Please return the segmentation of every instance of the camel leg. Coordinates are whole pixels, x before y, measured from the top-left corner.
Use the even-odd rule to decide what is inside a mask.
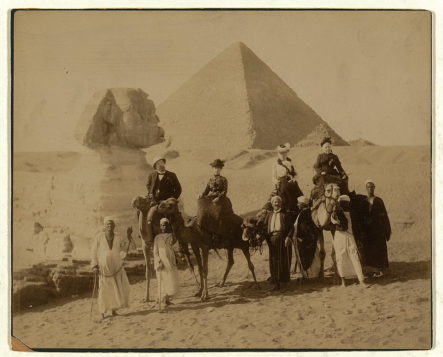
[[[228,258],[226,269],[222,280],[219,284],[216,285],[219,287],[223,287],[226,281],[228,275],[231,269],[234,264],[234,260],[233,255],[234,249],[232,248],[227,248]]]
[[[249,251],[249,247],[244,247],[243,246],[242,251],[247,261],[248,267],[252,274],[256,287],[258,287],[258,283],[256,278],[254,265],[253,264],[251,260],[250,252]]]
[[[149,257],[150,247],[144,241],[142,244],[143,252],[145,263],[145,296],[143,300],[143,302],[149,302],[150,300],[149,294],[150,288],[150,270]]]
[[[203,279],[204,281],[203,274],[203,266],[202,259],[199,247],[195,246],[196,245],[191,244],[191,246],[195,256],[197,264],[200,277],[200,285],[199,289],[194,295],[194,296],[199,297],[201,296],[203,287]]]
[[[208,284],[207,280],[208,272],[208,263],[209,249],[205,248],[203,250],[202,248],[203,274],[203,284],[202,289],[201,300],[204,301],[208,299],[209,298],[208,289]]]
[[[318,233],[318,239],[320,246],[320,261],[321,259],[320,267],[319,278],[323,278],[324,276],[324,263],[326,254],[325,252],[324,243],[324,239],[323,230],[320,229]]]

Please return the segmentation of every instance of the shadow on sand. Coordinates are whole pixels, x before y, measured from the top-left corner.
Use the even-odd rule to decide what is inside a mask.
[[[210,296],[209,300],[201,302],[198,297],[187,297],[186,300],[180,302],[167,308],[168,312],[177,312],[185,310],[202,310],[221,307],[225,305],[243,304],[271,296],[294,296],[307,294],[328,289],[339,285],[339,280],[331,276],[327,276],[322,279],[302,280],[292,280],[279,290],[275,292],[271,290],[273,286],[268,281],[261,281],[256,285],[250,281],[243,281],[238,283],[230,282],[226,284],[223,288],[213,287],[209,289]],[[375,285],[387,285],[397,282],[404,282],[419,279],[430,279],[430,271],[431,265],[429,261],[419,261],[417,262],[394,262],[390,263],[390,269],[384,277],[376,279],[368,278],[367,283]],[[149,310],[134,312],[125,316],[136,315],[144,315],[153,312],[157,312],[156,308]],[[357,281],[349,280],[349,285]]]

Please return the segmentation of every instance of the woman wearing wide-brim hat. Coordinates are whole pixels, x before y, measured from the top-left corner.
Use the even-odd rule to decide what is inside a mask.
[[[228,187],[228,180],[220,174],[224,166],[224,161],[220,159],[217,159],[210,163],[213,169],[213,175],[209,180],[203,192],[199,196],[199,212],[205,211],[206,215],[197,215],[198,220],[200,225],[210,231],[223,234],[224,224],[223,225],[224,220],[229,219],[233,212],[231,200],[227,197]],[[211,215],[218,216],[218,221],[216,222]],[[217,207],[213,207],[206,205],[210,202]]]

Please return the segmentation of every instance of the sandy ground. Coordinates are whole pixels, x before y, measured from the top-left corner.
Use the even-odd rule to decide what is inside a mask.
[[[291,349],[318,348],[364,349],[429,348],[430,344],[431,303],[430,296],[429,263],[423,260],[412,262],[396,261],[392,262],[389,276],[372,284],[370,288],[364,289],[351,280],[346,288],[335,285],[330,277],[321,282],[311,282],[300,284],[294,280],[280,293],[268,293],[270,286],[266,281],[267,251],[261,257],[258,252],[253,257],[259,282],[258,289],[253,284],[244,259],[237,252],[236,261],[226,286],[222,288],[215,287],[222,274],[225,262],[216,257],[211,258],[210,285],[211,300],[202,303],[192,295],[196,286],[189,270],[181,273],[182,289],[166,313],[160,314],[152,303],[142,303],[143,282],[131,286],[131,307],[121,311],[122,315],[95,322],[98,318],[95,303],[92,321],[90,315],[91,298],[84,298],[39,308],[14,317],[14,335],[30,347],[59,348],[272,348],[287,348]],[[150,295],[156,295],[156,281]]]
[[[284,292],[268,294],[267,248],[262,255],[255,253],[252,259],[256,267],[259,288],[254,287],[244,259],[237,252],[235,264],[224,288],[210,287],[211,300],[201,302],[193,296],[194,280],[189,271],[181,272],[182,290],[167,313],[160,314],[148,304],[142,303],[143,283],[131,285],[131,307],[117,317],[108,319],[101,323],[92,322],[89,315],[91,300],[87,298],[59,301],[13,316],[13,334],[30,347],[63,348],[355,348],[429,348],[431,341],[431,292],[430,270],[431,224],[429,147],[373,147],[351,148],[335,148],[352,180],[349,188],[364,192],[364,180],[370,176],[376,183],[376,193],[384,199],[391,219],[393,234],[388,246],[391,264],[389,275],[382,280],[375,281],[369,289],[362,289],[352,281],[348,288],[341,288],[328,279],[322,282],[300,285],[293,280]],[[25,165],[26,160],[15,160],[16,173],[14,185],[14,247],[18,249],[24,245],[25,232],[18,234],[25,224],[31,225],[33,219],[44,219],[48,193],[51,188],[51,178],[66,169],[51,161],[34,158],[30,161],[34,166]],[[236,212],[246,214],[260,208],[270,191],[270,170],[272,157],[266,151],[252,151],[228,162],[223,174],[229,179],[229,194]],[[168,161],[169,168],[176,172],[183,184],[183,200],[187,214],[194,212],[195,198],[203,188],[210,174],[209,157],[192,157],[182,152],[180,158]],[[317,152],[314,148],[294,149],[291,154],[298,172],[300,185],[305,192],[309,192],[312,168]],[[221,251],[222,261],[216,256],[210,257],[209,280],[211,287],[221,279],[226,262],[225,254]],[[331,237],[326,235],[327,253],[330,252]],[[50,169],[42,167],[40,160],[46,162]],[[155,283],[150,296],[155,297]],[[148,159],[154,154],[148,150]]]

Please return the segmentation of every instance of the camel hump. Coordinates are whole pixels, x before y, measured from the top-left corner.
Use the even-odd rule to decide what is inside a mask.
[[[238,221],[238,225],[240,226],[242,222],[242,218],[233,214],[232,205],[230,201],[227,197],[220,197],[218,201],[215,202],[211,199],[209,199],[204,197],[197,200],[197,212],[196,223],[203,229],[219,235],[224,236],[229,233],[233,220]],[[239,218],[234,218],[235,216]]]

